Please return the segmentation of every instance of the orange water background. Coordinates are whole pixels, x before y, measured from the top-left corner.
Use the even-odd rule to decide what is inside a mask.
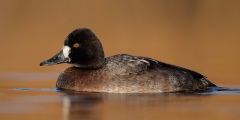
[[[122,53],[151,57],[161,61],[185,67],[202,73],[215,83],[220,84],[240,84],[239,68],[240,64],[240,32],[240,1],[234,0],[224,1],[226,0],[214,0],[210,1],[206,0],[173,0],[169,1],[165,0],[94,0],[75,1],[55,0],[50,1],[46,0],[37,1],[37,0],[10,0],[6,1],[0,1],[0,50],[1,57],[0,62],[0,72],[46,72],[51,71],[60,72],[69,65],[59,65],[51,67],[39,67],[40,62],[51,57],[62,48],[63,41],[70,32],[75,29],[81,27],[86,27],[92,29],[100,39],[104,47],[105,52],[105,56],[109,56]]]

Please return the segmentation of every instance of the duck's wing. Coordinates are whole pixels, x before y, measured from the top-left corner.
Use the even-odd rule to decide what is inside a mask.
[[[147,59],[146,61],[143,57],[139,57],[126,54],[120,54],[106,58],[106,63],[108,69],[116,74],[142,74],[147,71],[151,64]]]
[[[174,74],[175,72],[176,74],[180,72],[186,73],[190,75],[196,80],[200,80],[204,85],[204,86],[211,87],[216,86],[216,85],[212,83],[203,75],[197,72],[181,67],[169,64],[153,59],[145,57],[139,56],[134,56],[126,54],[120,54],[118,55],[112,56],[107,58],[106,61],[107,61],[107,65],[112,67],[108,67],[110,70],[115,72],[115,74],[144,74],[145,72],[158,71],[156,70],[164,71],[168,71]]]
[[[181,67],[174,65],[169,64],[155,60],[150,58],[144,57],[139,56],[138,58],[142,59],[149,62],[149,64],[148,68],[157,68],[162,70],[166,69],[165,70],[177,71],[175,72],[180,71],[181,71],[189,74],[193,76],[192,77],[196,80],[200,80],[203,84],[204,86],[209,87],[216,87],[216,85],[210,82],[207,78],[207,77],[199,73],[192,70],[190,70],[186,68]]]

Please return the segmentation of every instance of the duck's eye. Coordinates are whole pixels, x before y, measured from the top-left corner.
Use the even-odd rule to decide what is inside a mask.
[[[79,43],[77,43],[73,44],[74,49],[75,48],[78,48],[80,46]]]

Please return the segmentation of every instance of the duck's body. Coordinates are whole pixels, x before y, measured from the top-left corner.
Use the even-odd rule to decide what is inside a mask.
[[[168,92],[187,91],[185,92],[199,91],[203,91],[210,87],[215,85],[210,82],[202,75],[193,71],[171,65],[164,63],[151,59],[142,57],[138,57],[124,54],[113,56],[106,58],[106,63],[103,67],[96,69],[83,69],[76,67],[70,67],[63,72],[59,77],[57,83],[57,88],[73,90],[79,91],[96,92],[122,93],[147,93]]]
[[[67,62],[71,63],[76,67],[70,67],[66,69],[63,73],[61,73],[57,81],[56,87],[60,89],[74,90],[77,91],[97,92],[120,93],[147,93],[170,92],[182,92],[205,91],[210,87],[214,87],[215,85],[206,79],[206,77],[196,72],[180,67],[168,64],[152,59],[144,57],[139,57],[125,54],[121,54],[105,58],[103,52],[102,47],[100,42],[92,32],[88,29],[77,29],[70,34],[64,44],[64,45],[70,47],[66,50],[64,46],[63,51],[58,54],[52,58],[40,64],[45,65],[58,64],[63,62]],[[86,37],[90,35],[90,36],[87,40]],[[59,62],[59,58],[63,60]],[[72,49],[72,46],[77,47]],[[76,35],[80,35],[77,38]],[[65,59],[69,57],[69,59]]]

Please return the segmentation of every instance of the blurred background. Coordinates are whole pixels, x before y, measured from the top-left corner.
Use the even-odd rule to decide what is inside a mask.
[[[70,65],[65,64],[48,67],[40,67],[38,63],[55,55],[62,47],[63,41],[70,32],[77,28],[84,27],[92,29],[102,42],[105,52],[105,57],[117,54],[124,53],[140,56],[145,56],[176,65],[188,68],[203,74],[208,77],[211,81],[219,85],[240,85],[240,78],[239,74],[240,60],[240,1],[238,0],[143,0],[73,0],[69,1],[63,0],[0,0],[0,52],[1,56],[0,63],[0,73],[54,72],[59,73]]]

